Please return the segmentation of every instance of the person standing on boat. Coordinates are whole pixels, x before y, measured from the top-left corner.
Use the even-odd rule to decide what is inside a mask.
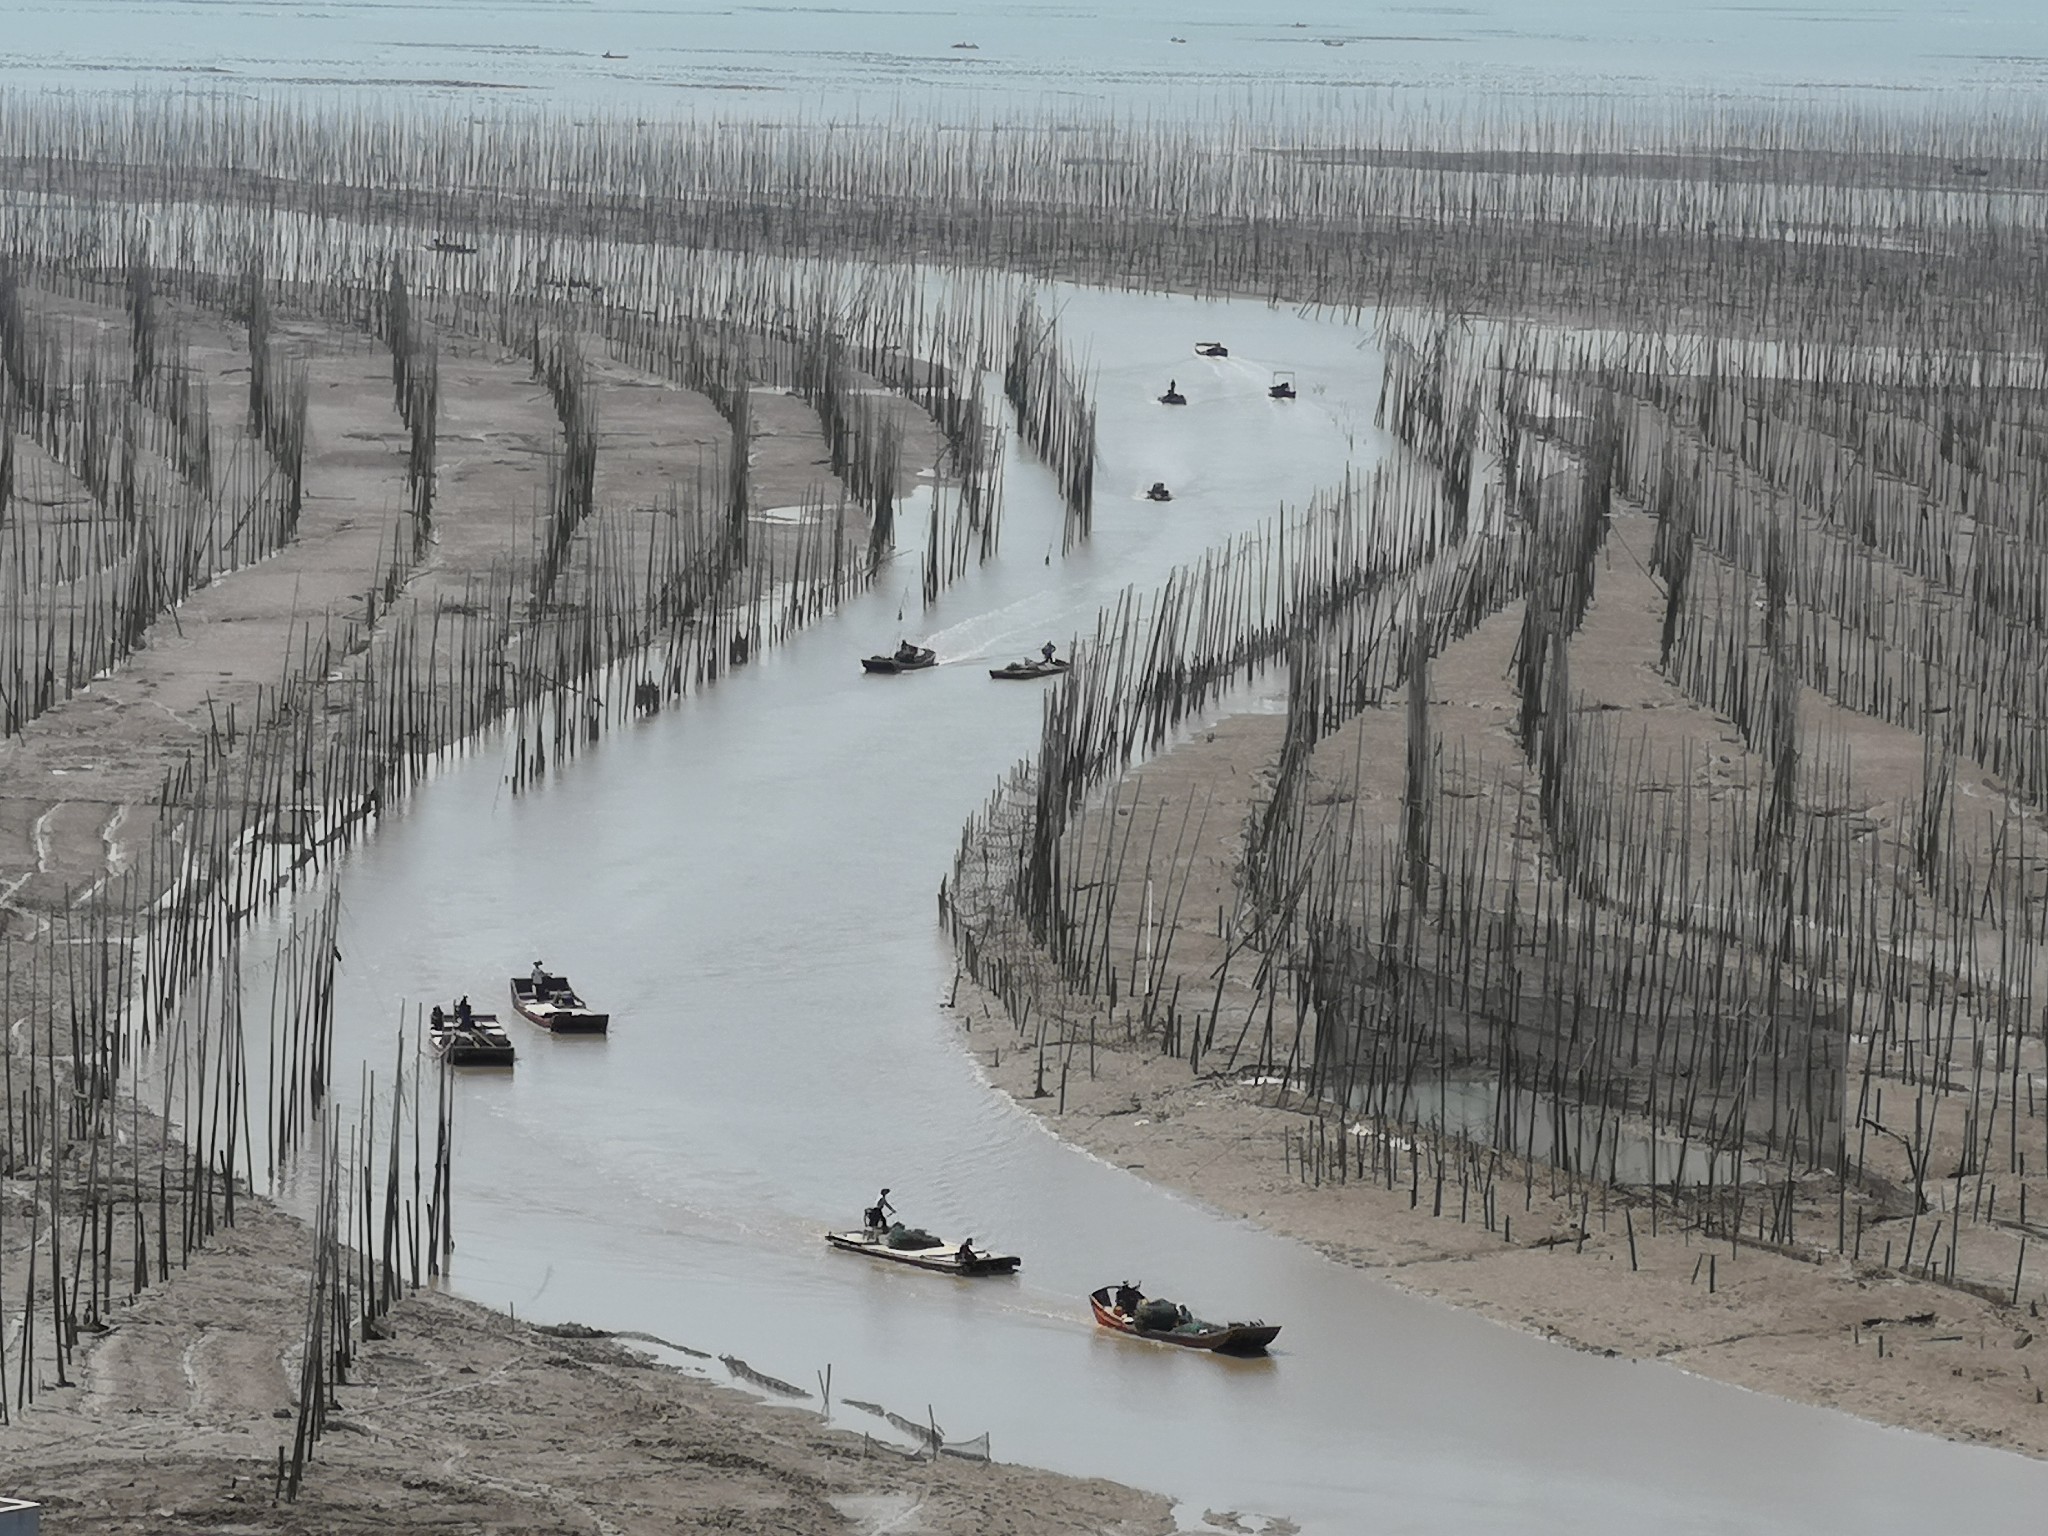
[[[1045,664],[1050,665],[1054,662],[1056,651],[1056,645],[1049,640],[1041,648],[1041,653]]]
[[[865,1224],[870,1231],[881,1231],[887,1227],[887,1217],[894,1214],[894,1209],[888,1198],[890,1192],[889,1188],[885,1187],[881,1189],[877,1203],[865,1211]]]
[[[537,959],[533,964],[530,978],[536,995],[544,995],[546,989],[547,975],[542,961]]]
[[[431,1027],[437,1030],[444,1027],[446,1017],[442,1006],[437,1003],[431,1009],[430,1019]]]
[[[455,1006],[455,1015],[458,1023],[466,1027],[471,1022],[472,1014],[472,1008],[467,995],[463,995]]]

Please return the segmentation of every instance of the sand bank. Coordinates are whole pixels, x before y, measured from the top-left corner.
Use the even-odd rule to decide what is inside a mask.
[[[1800,1180],[1791,1192],[1793,1241],[1757,1241],[1746,1235],[1707,1237],[1640,1189],[1603,1189],[1509,1155],[1490,1155],[1491,1208],[1460,1151],[1415,1150],[1399,1130],[1304,1099],[1298,1071],[1307,1051],[1288,1006],[1261,1008],[1257,951],[1237,930],[1246,828],[1270,794],[1286,717],[1256,712],[1212,721],[1129,774],[1065,846],[1084,888],[1100,869],[1101,838],[1128,836],[1105,946],[1125,976],[1143,976],[1155,950],[1169,955],[1154,998],[1083,996],[1062,986],[1044,953],[1021,944],[1021,924],[991,931],[1031,1007],[1021,1030],[994,995],[963,978],[956,1001],[964,1042],[998,1085],[1074,1145],[1409,1289],[1576,1348],[1670,1363],[1718,1380],[1926,1432],[2048,1456],[2042,1243],[2015,1247],[2022,1230],[1971,1231],[1950,1284],[1930,1283],[1894,1267],[1916,1229],[1905,1172],[1882,1137],[1869,1137],[1869,1183],[1841,1200],[1830,1179]],[[1733,795],[1759,772],[1735,728],[1682,694],[1654,666],[1661,595],[1648,571],[1653,524],[1636,508],[1615,514],[1593,602],[1570,654],[1579,705],[1671,752],[1688,744],[1702,797]],[[1459,793],[1516,797],[1512,659],[1521,613],[1510,607],[1446,649],[1432,664],[1430,717],[1439,759],[1460,765]],[[1406,701],[1398,691],[1317,746],[1307,796],[1314,805],[1351,806],[1374,837],[1401,823]],[[1857,764],[1857,803],[1839,812],[1869,817],[1875,837],[1899,837],[1919,788],[1922,752],[1904,733],[1809,694],[1805,719],[1821,763],[1845,753]],[[1160,1022],[1176,1002],[1183,1040],[1172,1052]],[[1923,1246],[1951,1201],[1921,1213],[1916,1233]],[[1993,799],[1998,786],[1966,766],[1967,793]],[[1525,804],[1519,823],[1510,808],[1503,836],[1525,836],[1536,818]],[[2015,1187],[2040,1182],[2002,1176],[2004,1208],[2019,1208]],[[1205,1053],[1190,1065],[1187,1020]],[[1944,1178],[1962,1149],[1954,1145],[1935,1170]]]

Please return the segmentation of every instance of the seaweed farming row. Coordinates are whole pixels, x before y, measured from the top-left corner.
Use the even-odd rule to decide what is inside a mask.
[[[290,595],[307,538],[335,538],[336,417],[326,395],[361,357],[389,370],[388,421],[346,436],[385,445],[378,472],[403,491],[377,511],[349,600],[256,614],[270,643],[255,671],[166,696],[160,733],[90,786],[49,780],[47,809],[17,828],[31,859],[0,866],[9,1033],[0,1124],[0,1415],[28,1410],[123,1304],[185,1265],[258,1193],[302,1207],[311,1225],[296,1427],[277,1467],[277,1495],[294,1496],[356,1350],[400,1296],[439,1274],[452,1237],[453,1094],[410,1030],[375,1070],[336,1060],[334,861],[450,755],[497,736],[512,790],[525,790],[601,737],[716,681],[868,586],[898,553],[894,520],[912,442],[939,444],[922,578],[927,600],[998,545],[1002,435],[983,398],[1002,301],[976,283],[945,293],[820,267],[760,279],[716,258],[668,263],[618,300],[508,265],[406,249],[379,226],[300,243],[248,209],[226,211],[189,245],[140,237],[114,265],[79,259],[81,230],[138,232],[135,201],[52,207],[10,223],[0,289],[0,691],[17,773],[61,763],[73,717],[131,670],[153,648],[222,645],[234,583],[281,570]],[[443,450],[450,413],[476,367],[524,369],[552,412],[548,461],[529,506],[469,504]],[[659,494],[606,495],[602,365],[702,395],[725,421],[726,440],[662,464]],[[763,507],[753,477],[752,400],[772,389],[813,413],[830,476],[791,515]],[[190,635],[195,593],[214,605]]]
[[[1054,473],[1065,509],[1062,543],[1064,553],[1086,539],[1092,531],[1096,433],[1095,410],[1077,366],[1063,355],[1056,319],[1045,317],[1034,300],[1026,299],[1018,307],[1008,363],[1004,371],[1004,392],[1016,412],[1020,432]]]
[[[443,265],[511,258],[558,292],[617,297],[647,253],[716,250],[766,260],[954,264],[1163,290],[1250,293],[1344,308],[1403,302],[1661,330],[1671,325],[1855,345],[1969,338],[2041,351],[2028,306],[2044,164],[2024,109],[1879,113],[1753,105],[1508,116],[1483,106],[1460,115],[1383,102],[1186,122],[1054,114],[983,128],[915,119],[809,125],[458,114],[158,100],[52,103],[20,97],[0,105],[0,157],[43,219],[95,204],[133,206],[132,238],[186,241],[179,226],[260,204],[264,221],[303,228],[311,245],[374,223]],[[520,232],[515,256],[491,255],[509,225]]]
[[[601,736],[706,685],[878,579],[897,553],[912,439],[940,444],[918,582],[926,602],[999,542],[1002,426],[989,372],[1063,492],[1068,548],[1090,535],[1095,437],[1085,369],[1002,271],[1359,306],[1424,305],[1429,317],[1386,316],[1388,461],[1109,610],[1047,705],[1039,751],[969,831],[943,897],[964,967],[1003,998],[1045,1069],[1064,1075],[1098,1037],[1147,1044],[1200,1071],[1256,1076],[1305,1115],[1284,1166],[1305,1180],[1373,1179],[1509,1234],[1512,1183],[1648,1218],[2008,1294],[2036,1294],[2047,1111],[2036,962],[2043,930],[2039,342],[2030,316],[2040,156],[1974,126],[1816,115],[1522,124],[1360,115],[1194,127],[1049,119],[999,133],[463,118],[203,103],[1,102],[0,677],[10,749],[48,751],[68,708],[177,630],[194,597],[291,558],[319,517],[324,390],[370,359],[388,498],[351,600],[293,616],[261,684],[204,716],[117,820],[63,799],[8,836],[9,1040],[0,1312],[19,1408],[112,1306],[186,1259],[251,1191],[296,1175],[314,1211],[294,1488],[353,1343],[447,1245],[448,1102],[405,1059],[345,1127],[334,1104],[331,920],[314,895],[337,854],[454,751],[502,728],[508,779],[523,791]],[[464,507],[449,442],[466,366],[487,364],[531,386],[547,460],[524,504]],[[1250,804],[1146,796],[1144,767],[1257,689],[1284,706],[1279,741]],[[604,494],[611,369],[716,416],[653,493]],[[762,506],[758,416],[795,401],[828,472],[796,509]],[[254,1031],[244,952],[282,899],[297,901],[266,1029]],[[1445,677],[1505,679],[1498,717],[1446,708]],[[75,881],[56,852],[66,837],[107,848]]]
[[[1301,518],[1291,567],[1259,545],[1227,550],[1111,619],[1048,709],[1041,751],[969,830],[945,896],[965,968],[1007,1001],[1022,1035],[1063,1065],[1103,1030],[1219,1071],[1270,1079],[1315,1118],[1288,1160],[1307,1179],[1422,1180],[1508,1231],[1498,1181],[1519,1175],[1526,1210],[1539,1173],[1586,1221],[1611,1199],[1716,1237],[1834,1255],[2017,1303],[2038,1293],[2048,1122],[2039,956],[2048,916],[2038,783],[2039,644],[2033,390],[1910,357],[1776,368],[1753,348],[1705,349],[1705,367],[1679,367],[1672,349],[1448,321],[1390,328],[1383,419],[1402,449],[1375,478],[1369,517],[1355,488]],[[1198,873],[1191,849],[1218,836],[1206,801],[1149,799],[1126,765],[1171,743],[1175,723],[1219,706],[1217,677],[1284,685],[1285,727],[1226,874]],[[1492,718],[1468,725],[1430,681],[1445,659],[1508,682]],[[1352,553],[1362,525],[1391,548],[1380,567]]]

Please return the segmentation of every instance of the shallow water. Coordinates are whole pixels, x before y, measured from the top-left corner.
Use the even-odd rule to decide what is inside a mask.
[[[835,1397],[871,1399],[959,1438],[989,1431],[996,1456],[1163,1489],[1193,1506],[1285,1512],[1313,1532],[1624,1532],[2037,1530],[2048,1467],[1748,1395],[1667,1369],[1578,1355],[1413,1298],[1065,1147],[979,1077],[976,1056],[1012,1043],[1007,1031],[962,1037],[939,1005],[953,973],[933,897],[966,817],[1036,736],[1040,690],[988,681],[985,666],[1089,628],[1101,604],[1370,458],[1378,364],[1355,330],[1253,305],[1068,293],[1063,328],[1096,359],[1104,453],[1093,544],[1062,561],[1049,477],[1028,463],[1011,470],[1002,556],[918,616],[913,562],[872,594],[699,698],[606,742],[540,791],[513,799],[488,755],[446,772],[347,865],[340,1059],[385,1063],[400,1009],[463,991],[502,1012],[506,975],[543,956],[614,1016],[608,1039],[551,1039],[510,1017],[522,1058],[513,1074],[466,1073],[459,1084],[455,1286],[525,1316],[645,1330],[804,1384],[830,1363]],[[1087,1290],[1128,1277],[1214,1316],[1260,1314],[1286,1325],[1270,1360],[1216,1360],[1105,1337],[1088,1319]],[[827,1251],[820,1229],[851,1222],[884,1183],[909,1220],[1026,1256],[1016,1279],[960,1283]],[[905,635],[937,646],[947,664],[906,678],[863,678],[856,659]],[[1296,370],[1303,398],[1283,407],[1263,395],[1273,368]],[[1170,375],[1192,399],[1183,411],[1152,403]],[[1193,339],[1228,340],[1229,361],[1193,360]],[[1137,493],[1166,477],[1178,499],[1158,508]]]
[[[0,42],[0,86],[92,91],[162,88],[351,93],[367,89],[501,106],[519,100],[768,116],[886,110],[903,100],[981,115],[1080,103],[1181,111],[1206,98],[1282,92],[1345,101],[1375,90],[1497,104],[1505,97],[1661,99],[1669,94],[1751,96],[1794,92],[1896,99],[1896,92],[2027,92],[2048,79],[2048,15],[2030,0],[1966,0],[1937,7],[1824,0],[1805,5],[1599,0],[1475,0],[1443,5],[1301,0],[1265,7],[1234,0],[1051,0],[998,6],[949,0],[755,0],[740,5],[712,0],[428,0],[408,5],[370,0],[10,0]]]

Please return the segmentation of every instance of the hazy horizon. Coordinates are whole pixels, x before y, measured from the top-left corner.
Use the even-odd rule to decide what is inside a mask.
[[[874,110],[905,100],[971,105],[981,114],[1072,100],[1150,109],[1215,90],[1388,91],[1456,99],[1574,96],[1653,99],[1679,92],[1742,97],[2025,94],[2048,84],[2048,13],[2014,0],[1978,0],[1929,15],[1911,7],[1859,4],[1646,6],[1611,0],[1478,0],[1452,5],[1349,4],[1339,0],[1299,0],[1280,9],[1216,0],[1146,0],[1005,6],[763,0],[737,5],[694,0],[422,0],[266,0],[19,0],[0,52],[0,88],[120,93],[185,86],[257,93],[393,91],[458,100],[535,100],[784,116],[796,110]]]

